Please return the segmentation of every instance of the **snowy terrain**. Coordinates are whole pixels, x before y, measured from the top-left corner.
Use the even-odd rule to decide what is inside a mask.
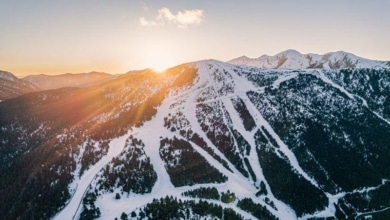
[[[198,124],[194,111],[199,103],[198,96],[207,88],[212,88],[216,91],[221,91],[214,96],[202,101],[202,103],[221,103],[226,109],[235,128],[240,131],[245,139],[251,146],[255,146],[254,133],[263,126],[277,142],[280,147],[280,151],[284,154],[294,170],[317,188],[319,184],[301,168],[294,154],[286,145],[260,113],[246,95],[247,92],[252,91],[264,92],[263,88],[258,87],[244,77],[240,76],[234,70],[236,66],[212,60],[198,62],[190,65],[195,65],[198,70],[198,76],[197,83],[191,87],[166,98],[162,105],[158,107],[156,115],[140,127],[134,129],[124,136],[111,142],[108,154],[76,180],[77,189],[67,206],[54,219],[78,219],[82,210],[82,199],[94,177],[104,165],[109,163],[112,158],[120,153],[125,139],[131,134],[145,143],[145,151],[151,162],[158,176],[157,180],[151,192],[146,194],[138,194],[130,193],[119,199],[115,199],[115,194],[121,191],[119,189],[113,192],[106,192],[97,198],[96,205],[101,211],[101,219],[110,219],[119,218],[123,212],[129,215],[131,211],[139,209],[157,198],[162,198],[166,196],[173,196],[182,200],[198,200],[182,196],[183,192],[201,187],[216,187],[221,193],[228,190],[236,195],[238,200],[245,198],[251,198],[254,202],[266,206],[272,214],[281,219],[296,219],[297,217],[293,209],[275,197],[263,174],[255,147],[252,147],[248,156],[249,162],[258,177],[257,181],[243,176],[225,156],[219,152],[218,148],[211,143]],[[219,156],[226,160],[233,173],[217,161],[203,149],[194,143],[190,142],[195,151],[204,157],[210,165],[214,167],[227,177],[228,181],[224,183],[197,184],[192,186],[175,187],[171,182],[158,148],[161,137],[173,138],[181,135],[167,129],[164,125],[164,117],[180,110],[189,122],[190,129],[195,133],[200,134]],[[231,97],[238,97],[243,100],[256,123],[256,128],[251,131],[246,131],[239,116],[233,106]],[[327,217],[334,216],[335,212],[334,204],[346,193],[326,194],[330,203],[324,210],[300,217],[304,219],[314,217]],[[324,82],[347,95],[351,100],[354,96],[328,78],[320,71],[311,70],[304,73],[316,76]],[[265,196],[255,196],[254,192],[258,191],[257,187],[261,181],[265,181],[269,199],[274,202],[275,209],[265,202]],[[237,202],[226,204],[219,201],[209,200],[212,203],[231,208],[248,219],[254,219],[252,215],[236,207]],[[273,83],[271,87],[276,88],[283,82],[296,78],[299,74],[292,72],[280,75]],[[230,76],[222,81],[212,75],[222,69],[226,71],[223,77]],[[225,91],[219,90],[227,87],[226,83],[231,83],[231,90]],[[301,68],[308,63],[300,63],[299,66],[287,66],[291,68]],[[289,51],[286,55],[300,55],[294,51]]]
[[[330,52],[323,55],[313,54],[302,54],[295,50],[287,50],[273,56],[263,55],[257,58],[249,58],[245,56],[239,57],[228,61],[229,63],[239,65],[244,65],[257,67],[271,69],[331,69],[354,68],[390,68],[389,62],[371,60],[359,57],[350,53],[342,51],[334,52]]]
[[[76,190],[73,195],[70,201],[66,206],[54,219],[73,219],[75,216],[81,204],[82,199],[86,191],[93,179],[97,172],[99,172],[102,167],[108,163],[112,158],[116,156],[122,151],[125,141],[129,134],[126,135],[111,141],[109,150],[106,156],[105,156],[97,163],[91,167],[82,175],[80,179],[76,179],[72,185],[76,184]]]

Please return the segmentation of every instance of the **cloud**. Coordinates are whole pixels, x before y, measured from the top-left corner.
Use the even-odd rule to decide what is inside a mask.
[[[144,18],[145,17],[140,17],[138,22],[140,22],[138,23],[142,26],[146,26],[144,27],[149,26],[155,26],[159,25],[157,22],[152,20],[153,21],[149,21]]]
[[[177,12],[177,14],[173,14],[168,8],[165,7],[160,9],[159,8],[156,18],[152,20],[148,20],[144,17],[140,17],[139,20],[139,24],[142,26],[162,26],[166,24],[167,23],[175,24],[176,25],[180,28],[188,28],[188,25],[199,24],[203,22],[204,18],[204,14],[203,10],[198,9],[190,10],[186,10]]]

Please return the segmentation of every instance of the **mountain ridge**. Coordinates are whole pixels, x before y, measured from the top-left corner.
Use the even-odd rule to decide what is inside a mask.
[[[355,68],[389,68],[390,61],[381,61],[366,59],[344,51],[330,52],[326,53],[322,55],[311,53],[306,54],[302,54],[296,50],[290,49],[279,53],[273,56],[263,55],[257,58],[250,58],[246,56],[241,56],[228,61],[227,62],[232,64],[241,65],[245,65],[264,68],[271,69],[332,69]]]
[[[16,97],[30,92],[38,91],[38,88],[32,84],[27,81],[20,79],[11,73],[6,71],[1,71],[0,69],[0,99],[1,101]]]
[[[35,75],[30,75],[22,78],[31,83],[42,90],[55,89],[66,87],[85,87],[90,86],[108,81],[116,78],[118,76],[107,73],[94,71],[87,73],[67,73],[56,75],[47,75],[43,74]]]

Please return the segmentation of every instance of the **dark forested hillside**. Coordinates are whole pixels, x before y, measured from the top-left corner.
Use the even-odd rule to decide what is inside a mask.
[[[98,161],[107,153],[109,140],[122,135],[133,126],[140,126],[144,121],[149,120],[156,112],[156,108],[163,100],[170,90],[191,84],[196,76],[195,68],[180,66],[169,70],[164,74],[159,74],[149,71],[128,74],[106,83],[98,86],[83,88],[69,88],[38,92],[5,101],[0,104],[0,157],[2,162],[0,166],[0,187],[2,194],[0,201],[0,219],[36,219],[52,217],[65,203],[70,197],[67,185],[90,166]],[[73,172],[79,168],[78,175]]]

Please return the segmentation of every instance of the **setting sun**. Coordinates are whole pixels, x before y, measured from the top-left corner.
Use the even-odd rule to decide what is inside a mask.
[[[174,66],[178,64],[178,59],[177,50],[174,46],[170,46],[167,44],[156,42],[153,44],[151,44],[146,47],[142,52],[142,66],[153,69],[154,71],[161,72],[165,70],[170,67]]]

